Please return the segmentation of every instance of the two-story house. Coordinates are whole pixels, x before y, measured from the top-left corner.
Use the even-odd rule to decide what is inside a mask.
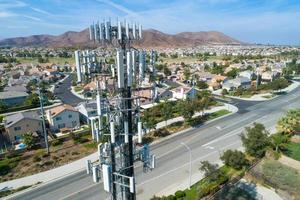
[[[9,139],[11,142],[15,142],[20,140],[24,134],[29,132],[36,133],[42,133],[43,128],[42,125],[42,121],[40,115],[36,112],[20,112],[15,114],[6,116],[5,119],[4,126]]]
[[[70,105],[65,104],[50,109],[46,111],[46,116],[49,122],[50,128],[51,131],[56,132],[60,131],[60,130],[65,128],[72,129],[76,129],[80,127],[80,124],[79,113],[75,108]]]

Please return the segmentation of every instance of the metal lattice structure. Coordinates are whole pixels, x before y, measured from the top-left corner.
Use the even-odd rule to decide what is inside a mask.
[[[109,192],[112,200],[121,199],[132,200],[136,199],[134,168],[134,162],[139,161],[143,162],[144,173],[155,168],[155,155],[150,155],[150,149],[148,145],[142,145],[143,128],[141,120],[140,107],[140,97],[132,95],[132,88],[140,85],[144,81],[146,70],[146,55],[145,51],[135,49],[131,47],[132,41],[142,40],[142,27],[135,24],[130,27],[128,22],[121,23],[120,20],[114,27],[109,20],[102,23],[97,23],[90,26],[90,39],[96,43],[111,45],[116,48],[116,61],[115,65],[107,65],[102,62],[97,61],[96,54],[94,51],[75,52],[77,79],[79,83],[82,81],[82,72],[84,72],[84,77],[89,78],[94,76],[92,72],[100,74],[109,74],[114,79],[115,83],[114,88],[107,88],[105,79],[97,81],[97,92],[96,96],[97,108],[97,117],[91,118],[92,137],[98,142],[103,138],[108,138],[107,142],[99,144],[98,151],[99,161],[95,163],[87,162],[87,173],[93,175],[93,180],[97,182],[102,178],[105,191]],[[150,74],[155,77],[155,68],[156,52],[151,51],[150,56]],[[152,96],[155,97],[155,84],[154,82]]]

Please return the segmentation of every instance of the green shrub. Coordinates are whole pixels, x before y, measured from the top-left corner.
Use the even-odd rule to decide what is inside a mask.
[[[155,131],[154,130],[153,136],[156,137],[165,137],[169,135],[170,135],[169,131],[165,129],[159,129]]]
[[[177,199],[185,197],[186,195],[184,191],[178,190],[180,191],[176,191],[175,194],[175,195]]]
[[[176,196],[173,195],[169,195],[167,198],[167,200],[176,200],[177,199]]]
[[[78,137],[74,139],[74,143],[76,144],[80,144],[85,143],[89,141],[89,139],[80,137]]]
[[[3,175],[5,175],[10,172],[11,169],[8,162],[6,162],[0,161],[0,173],[1,177]]]
[[[223,155],[222,154],[221,159],[224,163],[226,165],[235,169],[239,170],[243,168],[244,166],[248,164],[248,161],[247,161],[244,153],[240,151],[236,150],[232,150],[228,149],[230,150],[225,151]]]
[[[47,152],[45,150],[41,149],[39,150],[37,150],[35,154],[35,156],[40,157],[42,158],[43,156],[43,158],[48,156]]]
[[[50,143],[54,146],[57,146],[63,144],[63,141],[60,139],[55,139]]]
[[[37,162],[41,161],[41,157],[40,157],[36,155],[33,157],[33,161],[36,162]]]

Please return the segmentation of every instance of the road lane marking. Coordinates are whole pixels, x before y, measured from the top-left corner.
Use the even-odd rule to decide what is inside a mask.
[[[178,167],[172,169],[157,176],[147,180],[141,183],[137,184],[137,186],[140,186],[152,181],[157,179],[168,174],[178,170],[184,167],[189,165],[189,162],[186,163]],[[214,154],[218,153],[217,151],[213,151],[209,153],[204,156],[198,158],[192,161],[192,163],[198,162],[198,161],[211,155]]]
[[[72,193],[66,196],[59,199],[59,200],[63,200],[75,195],[91,188],[103,182],[101,180],[99,183],[95,183],[84,188],[78,191]]]

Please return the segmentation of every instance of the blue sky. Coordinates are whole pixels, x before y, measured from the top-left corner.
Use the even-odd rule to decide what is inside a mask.
[[[79,31],[85,28],[94,21],[100,20],[111,17],[112,21],[117,18],[141,22],[145,28],[151,28],[172,34],[184,31],[206,31],[213,30],[220,31],[242,41],[256,43],[289,44],[300,44],[300,0],[0,0],[0,39],[18,36],[26,36],[34,34],[52,34],[57,35],[69,30]]]

